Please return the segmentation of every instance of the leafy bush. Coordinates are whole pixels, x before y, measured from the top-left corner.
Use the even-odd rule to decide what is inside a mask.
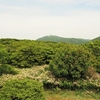
[[[7,63],[8,58],[8,54],[7,50],[3,47],[1,47],[0,50],[0,64],[4,64]]]
[[[93,65],[93,60],[96,58],[90,53],[92,52],[90,52],[83,47],[77,47],[76,45],[76,48],[68,49],[70,50],[66,49],[65,51],[61,51],[57,53],[55,57],[50,64],[50,70],[55,76],[59,78],[59,77],[61,78],[65,78],[71,80],[75,80],[83,78],[86,78],[86,71],[88,68],[88,67]]]
[[[1,43],[0,56],[0,63],[3,64],[9,64],[13,66],[15,66],[21,68],[29,68],[35,65],[40,65],[49,64],[49,63],[52,59],[52,57],[56,54],[54,53],[59,51],[57,50],[64,48],[68,46],[68,44],[64,43],[60,43],[46,42],[34,41],[28,40],[24,40],[8,39],[3,39],[2,41],[1,39],[0,45]]]
[[[100,86],[98,85],[97,84],[99,84],[99,81],[96,81],[92,80],[92,81],[81,79],[82,80],[78,80],[74,82],[73,82],[66,80],[61,81],[61,82],[59,86],[61,89],[65,89],[74,90],[89,90],[93,91],[100,92]],[[94,82],[93,83],[93,81],[94,81]],[[95,84],[95,83],[96,83],[96,84]]]
[[[62,80],[59,87],[63,89],[67,89],[72,90],[74,88],[74,84],[70,81],[68,81],[64,80],[63,82]]]
[[[29,42],[29,45],[25,45],[21,47],[16,51],[18,52],[15,52],[11,53],[10,60],[10,64],[14,66],[16,66],[20,68],[29,68],[35,65],[39,65],[48,64],[50,61],[52,57],[53,53],[53,50],[52,52],[51,48],[42,47],[41,45],[35,46],[34,44],[30,44]]]
[[[6,47],[0,44],[0,75],[5,74],[17,74],[17,70],[16,72],[15,70],[12,66],[8,64],[9,56],[9,54]]]
[[[96,71],[100,73],[100,41],[94,41],[92,42],[92,41],[84,45],[88,46],[87,47],[92,53],[93,54],[95,55],[96,59],[94,62],[95,64],[94,65],[96,69]]]
[[[14,74],[12,75],[19,73],[14,69],[15,68],[7,64],[1,64],[0,67],[0,75],[5,74]]]
[[[0,100],[45,100],[43,90],[43,85],[40,83],[36,81],[28,79],[23,79],[21,80],[11,80],[6,82],[0,90]]]

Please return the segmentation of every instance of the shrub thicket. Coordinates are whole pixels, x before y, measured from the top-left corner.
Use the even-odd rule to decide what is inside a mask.
[[[19,49],[18,52],[14,53],[16,52],[12,53],[12,54],[10,58],[11,59],[10,62],[11,64],[20,68],[29,68],[35,65],[39,65],[48,64],[52,57],[53,53],[53,51],[51,49],[43,47],[38,47],[30,46],[26,46],[24,47]]]
[[[93,62],[93,60],[96,58],[90,53],[92,52],[90,52],[83,47],[77,47],[76,45],[76,48],[73,48],[69,50],[66,49],[65,51],[60,51],[62,52],[57,53],[55,57],[50,64],[50,70],[55,76],[59,78],[59,77],[61,78],[65,78],[69,80],[75,80],[83,78],[86,78],[86,72],[89,66],[92,66]]]
[[[45,100],[44,94],[43,91],[43,85],[40,83],[36,81],[27,79],[24,79],[20,80],[15,80],[7,81],[0,90],[0,100]]]
[[[12,75],[19,73],[14,69],[15,68],[10,65],[6,64],[1,64],[0,67],[0,75],[5,74],[14,74]]]
[[[96,71],[100,73],[100,41],[94,41],[92,42],[92,41],[84,45],[88,46],[87,47],[92,53],[93,54],[95,55],[96,59],[94,62],[94,65],[96,69]]]
[[[21,68],[25,68],[35,66],[33,65],[38,65],[49,64],[53,57],[54,55],[55,57],[55,53],[58,53],[59,55],[59,52],[65,49],[64,53],[66,51],[71,55],[73,56],[67,57],[72,60],[73,59],[75,59],[74,54],[70,54],[77,51],[78,54],[78,52],[76,48],[80,46],[76,46],[72,44],[62,43],[45,42],[36,41],[26,40],[7,39],[1,39],[0,42],[0,64],[7,64]],[[95,41],[88,43],[84,45],[81,45],[89,50],[86,50],[91,52],[92,52],[92,53],[96,58],[96,60],[94,60],[94,65],[98,72],[100,72],[100,42],[98,41]],[[86,53],[83,50],[83,54]],[[83,55],[83,59],[84,59],[84,55]],[[60,63],[62,62],[57,61]],[[76,51],[73,50],[75,49]],[[56,56],[58,56],[57,54]],[[76,66],[75,64],[74,66]]]
[[[15,71],[14,67],[13,67],[9,64],[8,63],[9,57],[9,53],[7,52],[7,48],[2,45],[0,45],[0,75],[5,74],[17,74],[17,71]]]

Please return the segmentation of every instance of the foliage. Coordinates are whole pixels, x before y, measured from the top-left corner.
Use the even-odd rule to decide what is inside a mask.
[[[98,73],[99,72],[100,74],[100,41],[96,41],[92,42],[92,41],[84,45],[89,49],[90,52],[92,52],[92,55],[93,53],[96,58],[95,62],[94,60],[94,65]]]
[[[5,45],[0,44],[0,75],[5,74],[17,74],[17,70],[16,72],[13,66],[12,68],[12,66],[8,64],[9,57],[9,53],[7,51],[7,47],[6,49]]]
[[[10,66],[12,65],[5,64],[1,64],[0,67],[0,75],[5,74],[13,74],[14,75],[18,73],[14,68],[15,67]]]
[[[44,86],[50,88],[54,88],[57,86],[62,88],[73,89],[82,89],[93,88],[91,87],[98,89],[100,85],[97,84],[97,87],[96,84],[95,85],[96,81],[92,84],[93,82],[88,83],[88,81],[85,85],[85,81],[79,81],[84,79],[88,76],[89,79],[95,77],[98,81],[97,83],[100,83],[99,80],[98,79],[99,77],[97,72],[100,72],[100,41],[92,41],[83,45],[78,45],[70,44],[59,42],[58,43],[54,42],[48,42],[28,40],[7,39],[0,39],[0,75],[4,74],[16,74],[16,71],[15,71],[14,67],[24,68],[26,70],[28,70],[25,68],[29,68],[38,65],[43,65],[48,64],[50,65],[49,69],[45,69],[49,72],[42,71],[44,70],[39,71],[38,68],[34,67],[34,68],[38,69],[36,70],[32,70],[26,73],[26,71],[22,73],[20,74],[21,78],[23,77],[27,77],[39,80],[44,83]],[[23,71],[23,69],[18,69],[21,70]],[[37,73],[37,70],[38,70],[39,73]],[[18,76],[16,75],[16,79]],[[4,75],[4,76],[5,77],[6,75]],[[79,82],[77,83],[78,80]]]
[[[45,42],[34,41],[26,40],[21,40],[17,41],[16,39],[16,41],[12,40],[12,42],[10,42],[11,40],[7,42],[2,42],[4,41],[8,41],[6,40],[2,40],[1,44],[2,43],[5,47],[5,50],[4,51],[7,52],[6,59],[7,57],[6,63],[11,65],[14,66],[21,68],[29,68],[35,65],[40,65],[49,64],[49,63],[52,59],[55,54],[55,52],[59,51],[57,50],[64,46],[67,47],[67,44],[63,43],[59,43]],[[4,54],[3,52],[1,53]]]
[[[61,78],[65,78],[71,80],[75,80],[83,78],[86,78],[86,71],[88,68],[88,67],[93,65],[93,60],[96,58],[90,53],[92,52],[90,52],[83,47],[79,46],[81,47],[77,47],[77,45],[75,49],[75,47],[71,49],[67,50],[67,49],[64,51],[60,51],[62,52],[57,53],[55,57],[50,64],[50,70],[55,76],[59,78],[59,77]]]
[[[29,68],[35,65],[40,65],[49,64],[51,60],[52,60],[56,53],[58,53],[58,55],[55,56],[58,56],[59,55],[60,51],[64,51],[65,53],[65,51],[71,54],[74,49],[79,47],[81,47],[76,45],[64,43],[48,42],[37,41],[29,40],[25,40],[9,39],[0,39],[0,64],[8,64],[12,66],[15,66],[21,68]],[[99,49],[100,45],[100,42],[90,42],[92,43],[88,43],[85,45],[81,45],[84,47],[89,50],[86,50],[93,53],[96,58],[96,60],[94,60],[94,65],[98,72],[99,72],[100,68],[100,53],[99,55],[100,47]],[[70,58],[68,59],[74,59],[74,56],[72,56],[73,58],[68,57]],[[60,63],[62,62],[57,61]],[[77,52],[77,49],[76,50]],[[83,52],[84,54],[84,51]],[[62,54],[63,56],[63,53]]]
[[[66,80],[62,80],[59,86],[59,87],[63,89],[74,90],[83,90],[81,91],[85,90],[89,90],[97,92],[97,93],[100,92],[100,85],[96,85],[100,82],[99,80],[98,83],[94,81],[96,80],[87,80],[81,79],[73,82]]]
[[[29,44],[31,45],[21,47],[21,49],[20,47],[16,53],[14,51],[12,54],[10,58],[11,59],[10,62],[12,65],[22,68],[24,67],[25,68],[31,67],[35,65],[39,65],[48,64],[52,57],[53,53],[54,52],[50,49],[52,48],[47,48],[39,46],[38,47],[32,44]]]
[[[7,63],[8,57],[8,53],[6,49],[7,48],[1,47],[0,50],[0,64],[4,64]]]
[[[44,95],[43,89],[43,85],[40,83],[36,81],[27,79],[22,79],[24,80],[11,80],[6,82],[0,90],[0,100],[45,100]]]
[[[0,64],[7,64],[21,68],[29,68],[35,65],[40,65],[49,64],[49,62],[50,62],[52,58],[55,53],[53,53],[57,50],[54,49],[54,47],[59,44],[57,44],[49,42],[45,43],[46,42],[41,42],[28,40],[24,40],[8,39],[1,39],[0,42]]]

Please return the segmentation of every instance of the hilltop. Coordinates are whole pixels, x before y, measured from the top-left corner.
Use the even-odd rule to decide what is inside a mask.
[[[48,35],[50,36],[45,36],[37,39],[37,41],[47,41],[58,42],[62,42],[74,44],[83,44],[89,41],[89,39],[85,39],[75,38],[66,38],[58,36],[52,35]]]

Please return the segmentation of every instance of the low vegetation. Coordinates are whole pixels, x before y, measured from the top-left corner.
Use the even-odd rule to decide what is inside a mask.
[[[94,55],[92,55],[92,53],[82,47],[77,47],[79,48],[75,47],[77,48],[72,48],[69,50],[65,49],[67,50],[63,50],[57,53],[55,57],[50,63],[50,70],[56,77],[61,78],[66,78],[66,79],[74,81],[75,80],[86,78],[86,73],[89,66],[93,67],[93,61],[96,60]]]
[[[0,75],[5,74],[13,74],[14,75],[18,73],[15,69],[15,68],[10,65],[6,64],[1,64],[0,67]]]
[[[44,94],[43,91],[43,85],[37,81],[29,80],[30,79],[25,79],[19,80],[18,79],[14,80],[6,81],[3,86],[2,88],[1,86],[0,93],[0,100],[45,100]]]
[[[14,86],[18,81],[20,85],[20,80],[27,82],[26,79],[32,81],[32,84],[34,80],[35,80],[43,84],[44,88],[45,89],[49,89],[51,90],[50,91],[46,91],[47,95],[47,97],[46,95],[47,100],[59,100],[60,97],[63,100],[67,100],[67,97],[64,98],[63,96],[59,94],[59,93],[63,94],[66,90],[73,91],[75,92],[72,92],[75,97],[77,92],[74,91],[84,91],[89,92],[91,96],[89,97],[94,99],[95,100],[99,100],[100,98],[98,95],[100,92],[100,45],[100,41],[92,41],[88,43],[81,45],[69,44],[65,43],[45,42],[36,41],[28,40],[7,39],[0,39],[0,90],[2,98],[4,98],[3,93],[4,91],[13,86],[7,87],[7,84],[11,84],[9,82],[10,79]],[[54,98],[53,99],[53,94],[51,98],[48,97],[50,92],[57,93],[55,92],[60,91],[58,94],[54,94]],[[20,99],[17,98],[20,98],[16,93],[20,92],[15,92],[16,95],[14,98]],[[74,98],[69,98],[69,100],[77,100],[79,99],[72,97]],[[94,96],[96,96],[91,94],[93,93],[97,93],[96,97],[91,97]],[[23,98],[24,98],[25,95],[19,95]],[[8,94],[11,98],[13,96],[9,94]],[[79,100],[83,100],[85,99],[80,98]],[[26,88],[22,86],[24,90]],[[15,88],[11,88],[13,89],[17,91]],[[85,100],[92,100],[92,99],[88,99]],[[30,81],[29,84],[31,84],[32,85]],[[29,95],[31,95],[30,92]],[[51,89],[53,90],[52,92]]]
[[[97,93],[99,94],[92,92],[94,91],[78,91],[64,90],[55,91],[53,90],[45,90],[45,92],[46,100],[100,100],[100,93]]]
[[[27,79],[31,80],[35,80],[39,82],[44,84],[45,91],[44,92],[44,93],[46,100],[62,100],[60,99],[65,100],[99,100],[100,98],[100,75],[99,78],[94,80],[94,79],[90,78],[92,79],[84,80],[79,80],[75,82],[72,83],[72,82],[66,80],[65,82],[64,80],[62,84],[61,81],[63,81],[57,78],[53,75],[52,74],[49,70],[49,66],[47,65],[43,65],[45,66],[34,66],[31,68],[16,69],[19,73],[15,75],[7,74],[5,75],[4,73],[0,78],[0,87],[2,87],[5,82],[9,80],[15,80],[17,79],[19,81],[27,78]],[[62,88],[58,87],[59,85],[64,88]],[[87,88],[88,85],[88,90]],[[74,83],[74,87],[73,85]]]

